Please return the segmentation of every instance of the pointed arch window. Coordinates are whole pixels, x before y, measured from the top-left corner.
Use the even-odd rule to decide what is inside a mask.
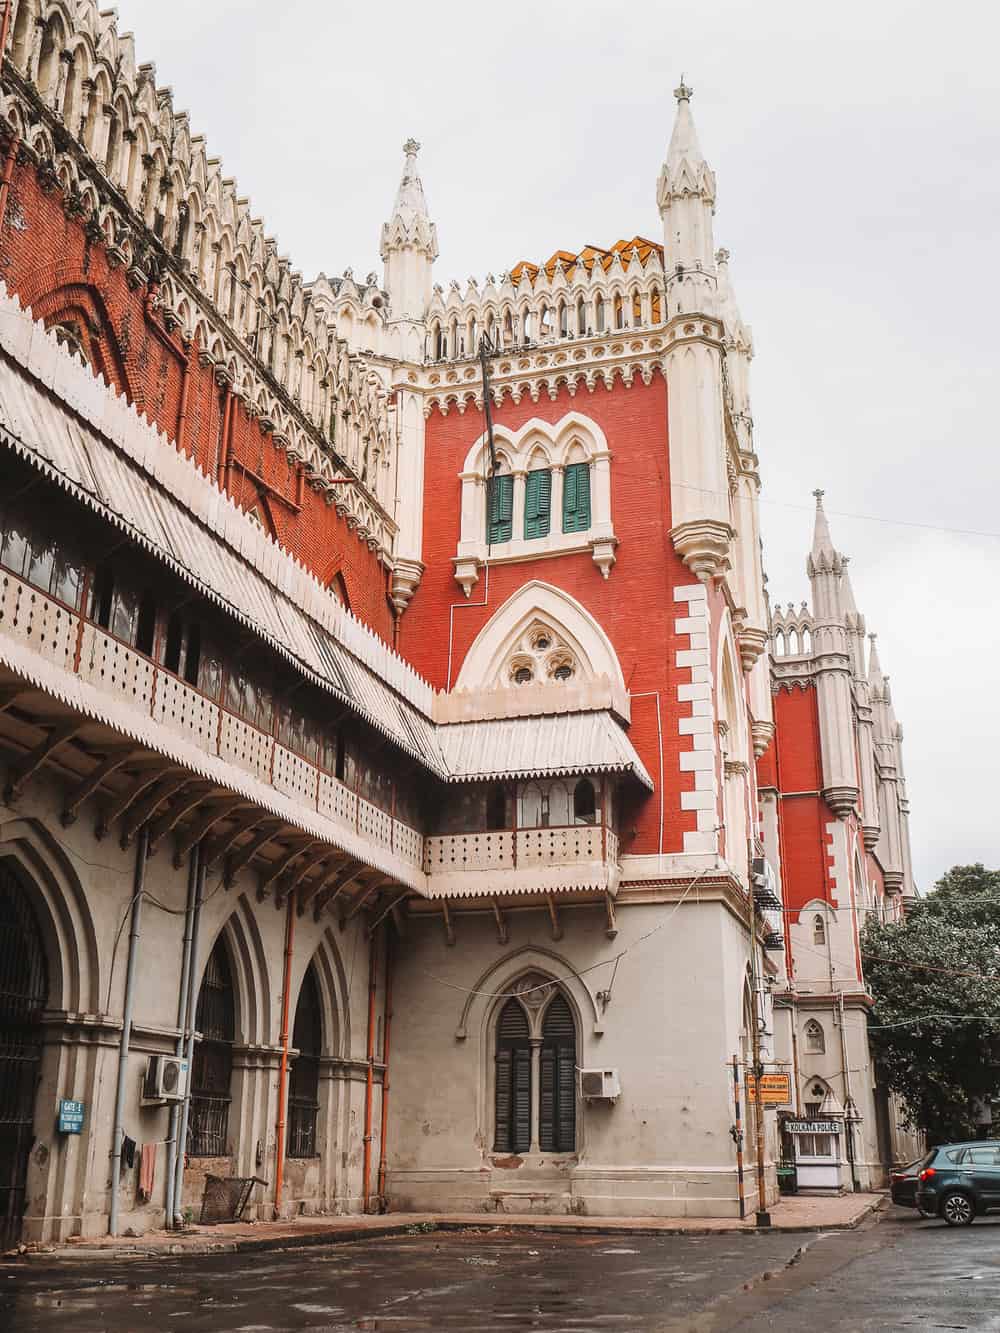
[[[825,1035],[822,1025],[816,1020],[810,1020],[805,1026],[805,1045],[807,1053],[816,1054],[825,1053]]]
[[[201,1037],[195,1049],[191,1073],[191,1090],[187,1152],[193,1157],[215,1157],[227,1155],[228,1117],[231,1102],[232,1050],[235,1037],[235,999],[230,965],[225,945],[220,937],[215,944],[206,966],[197,1004],[195,1026]]]
[[[527,472],[525,495],[524,538],[531,539],[544,537],[549,534],[551,523],[551,471],[547,469],[538,469]]]
[[[822,914],[818,913],[813,918],[813,943],[817,945],[825,945],[827,940],[825,919]]]
[[[511,540],[513,529],[513,505],[514,479],[511,474],[496,474],[489,478],[487,489],[487,542],[492,545]]]
[[[590,480],[590,464],[586,462],[579,462],[568,465],[564,470],[563,487],[563,532],[586,531],[591,525]]]
[[[292,1042],[298,1052],[292,1064],[288,1089],[288,1132],[287,1155],[291,1158],[309,1158],[317,1156],[317,1122],[319,1106],[319,1082],[322,1041],[322,1014],[319,989],[314,966],[311,962],[304,977],[296,1009]]]
[[[531,1148],[531,1106],[532,1100],[531,1051],[527,1016],[520,1002],[513,997],[504,1004],[497,1025],[495,1064],[495,1124],[494,1151],[506,1153],[525,1153]]]
[[[542,1152],[570,1153],[576,1149],[576,1038],[575,1025],[569,1004],[562,994],[556,994],[546,1009],[543,1021],[540,1063],[539,1118],[539,1147]]]

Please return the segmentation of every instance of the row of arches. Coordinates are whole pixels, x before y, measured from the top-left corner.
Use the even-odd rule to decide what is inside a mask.
[[[665,308],[659,286],[635,284],[630,288],[609,285],[608,290],[586,288],[565,297],[542,297],[516,305],[492,306],[466,313],[434,316],[430,324],[426,354],[433,361],[477,356],[480,335],[484,333],[495,347],[509,348],[640,328],[662,323]]]
[[[113,982],[122,976],[112,970],[113,958],[97,949],[97,935],[86,895],[62,849],[36,821],[18,818],[0,824],[0,1249],[18,1242],[29,1198],[31,1215],[78,1211],[89,1186],[87,1152],[77,1156],[71,1174],[65,1174],[64,1154],[33,1151],[51,1135],[52,1103],[44,1089],[87,1101],[86,1133],[102,1133],[110,1110],[107,1082],[94,1082],[96,1050],[70,1035],[81,1013],[114,1023]],[[275,1046],[274,986],[257,918],[244,895],[226,911],[223,900],[202,924],[205,952],[199,965],[188,1133],[185,1150],[191,1158],[228,1158],[230,1174],[251,1169],[254,1147],[249,1128],[260,1105],[260,1074],[250,1074],[245,1053]],[[341,1131],[341,1090],[332,1072],[350,1048],[350,1019],[346,977],[330,931],[324,931],[304,959],[290,998],[294,1020],[284,1152],[288,1158],[317,1158]],[[136,1104],[129,1112],[130,1128],[156,1132],[155,1110],[143,1112]],[[131,1055],[135,1070],[140,1069],[148,1051],[139,1044]],[[65,1029],[68,1040],[52,1040]]]
[[[17,0],[12,27],[11,60],[94,161],[96,175],[56,144],[46,125],[12,96],[2,102],[6,114],[72,206],[117,261],[150,277],[155,267],[135,219],[149,229],[202,296],[205,305],[167,271],[157,297],[165,318],[177,324],[211,358],[253,409],[320,471],[321,454],[308,458],[309,442],[286,403],[259,380],[258,368],[263,366],[309,424],[323,432],[373,491],[379,479],[375,464],[388,448],[387,399],[376,374],[350,352],[276,246],[216,161],[207,159],[204,141],[191,135],[186,113],[174,114],[168,90],[157,90],[151,66],[136,67],[130,38],[119,37],[114,23],[101,19],[92,0],[71,8],[57,0]],[[125,197],[134,214],[129,218],[101,186],[102,175]],[[210,306],[227,321],[241,346],[234,347],[220,332]]]
[[[810,655],[812,651],[812,635],[809,627],[804,625],[800,628],[795,626],[774,629],[772,635],[773,649],[775,656],[789,656]]]

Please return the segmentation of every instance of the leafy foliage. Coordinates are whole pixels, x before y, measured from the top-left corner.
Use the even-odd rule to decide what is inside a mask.
[[[932,1143],[975,1136],[974,1102],[1000,1096],[1000,873],[978,864],[951,868],[927,898],[912,906],[905,920],[896,924],[869,920],[862,935],[865,972],[875,1004],[870,1038],[883,1079],[900,1096],[911,1125],[925,1130]]]

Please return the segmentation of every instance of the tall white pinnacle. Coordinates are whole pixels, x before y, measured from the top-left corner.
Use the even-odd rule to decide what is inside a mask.
[[[384,263],[384,286],[389,295],[390,319],[423,320],[430,300],[432,264],[438,253],[436,228],[429,216],[422,183],[417,172],[416,158],[421,145],[410,137],[403,146],[405,161],[391,219],[382,228],[380,250]]]
[[[659,177],[657,200],[664,227],[665,262],[668,315],[693,312],[713,313],[716,305],[716,270],[712,220],[716,197],[716,179],[702,152],[690,107],[693,91],[682,78],[673,95],[677,100],[677,111],[667,156]]]

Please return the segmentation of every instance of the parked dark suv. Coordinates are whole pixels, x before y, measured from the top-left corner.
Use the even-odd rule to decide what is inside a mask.
[[[980,1140],[974,1142],[944,1145],[932,1149],[921,1163],[916,1200],[918,1208],[927,1216],[940,1216],[951,1226],[970,1225],[977,1214],[1000,1208],[1000,1140]]]

